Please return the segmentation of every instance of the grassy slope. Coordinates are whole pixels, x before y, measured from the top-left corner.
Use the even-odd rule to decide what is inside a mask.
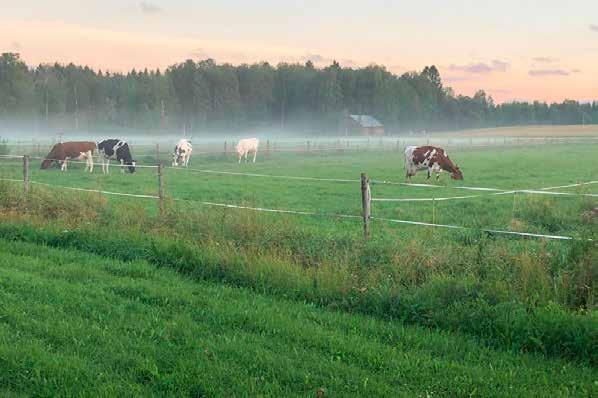
[[[29,244],[0,241],[0,369],[0,395],[53,395],[57,393],[77,395],[131,395],[170,394],[194,396],[233,396],[265,394],[274,396],[315,395],[318,388],[325,388],[327,396],[417,395],[486,396],[589,396],[597,393],[597,371],[558,360],[493,351],[479,346],[470,338],[385,322],[362,316],[328,311],[297,303],[212,284],[191,282],[168,270],[158,269],[143,262],[124,263],[79,252],[58,250]]]

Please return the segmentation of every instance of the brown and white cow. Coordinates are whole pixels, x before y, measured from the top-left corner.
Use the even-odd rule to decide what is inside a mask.
[[[68,165],[68,160],[86,160],[86,164],[85,171],[93,172],[93,155],[97,148],[97,144],[94,142],[66,142],[55,144],[52,149],[41,164],[41,169],[47,169],[51,166],[53,162],[57,162],[61,163],[61,170],[66,172]]]
[[[438,180],[440,176],[440,172],[445,171],[451,173],[451,178],[458,180],[463,180],[463,175],[458,166],[449,159],[448,155],[444,149],[432,146],[410,146],[405,149],[405,164],[406,178],[409,179],[416,174],[417,171],[427,169],[428,173],[428,180],[432,173],[436,173],[436,179]]]

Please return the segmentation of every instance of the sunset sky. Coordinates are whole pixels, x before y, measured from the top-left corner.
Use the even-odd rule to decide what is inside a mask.
[[[561,101],[565,99],[598,100],[598,0],[507,0],[497,1],[449,0],[407,1],[373,0],[368,1],[344,0],[311,1],[238,0],[200,1],[177,0],[29,1],[0,0],[0,52],[18,52],[30,66],[45,62],[72,62],[112,71],[124,71],[134,68],[163,68],[189,58],[196,59],[214,58],[217,62],[246,63],[265,60],[275,64],[281,61],[302,62],[311,59],[316,65],[325,66],[335,59],[345,66],[356,67],[374,63],[384,65],[396,74],[421,69],[426,65],[437,64],[446,85],[453,87],[456,93],[470,95],[482,87],[499,102],[513,100],[532,100]]]

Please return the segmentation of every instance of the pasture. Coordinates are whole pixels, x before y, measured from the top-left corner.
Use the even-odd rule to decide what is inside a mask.
[[[33,282],[48,278],[83,279],[94,285],[94,298],[108,293],[104,285],[126,284],[127,295],[113,299],[125,307],[115,320],[94,320],[98,328],[122,327],[122,317],[134,314],[131,333],[142,326],[146,312],[177,317],[188,329],[193,324],[204,332],[208,352],[221,359],[222,390],[214,386],[215,373],[207,371],[195,385],[176,383],[199,373],[195,366],[186,371],[173,363],[159,362],[157,356],[172,357],[182,345],[199,344],[191,335],[150,350],[151,333],[161,336],[175,331],[156,327],[141,343],[121,334],[109,337],[133,349],[132,370],[111,369],[140,394],[177,388],[203,390],[208,397],[231,391],[286,395],[299,382],[305,395],[321,387],[333,395],[380,393],[396,390],[405,394],[509,395],[505,385],[520,389],[521,395],[534,395],[543,389],[565,396],[595,393],[598,331],[596,280],[598,259],[596,220],[586,216],[598,203],[597,195],[598,184],[576,185],[598,179],[598,159],[593,145],[538,145],[448,148],[449,157],[461,167],[465,181],[451,181],[445,173],[437,184],[421,172],[411,182],[441,185],[435,188],[389,184],[404,181],[403,154],[395,151],[331,151],[258,153],[257,164],[237,164],[234,155],[211,154],[193,155],[188,170],[167,168],[163,171],[166,195],[165,214],[158,214],[158,200],[67,190],[71,187],[139,195],[158,195],[157,169],[140,167],[135,174],[122,174],[113,166],[109,175],[83,173],[83,164],[72,164],[64,174],[59,169],[41,170],[33,160],[29,177],[33,183],[28,196],[22,193],[22,178],[22,159],[0,159],[0,238],[4,252],[24,257],[23,266],[9,260],[0,270],[25,289],[24,274]],[[280,318],[308,310],[312,316],[333,317],[341,335],[331,338],[346,346],[342,339],[352,336],[349,345],[359,347],[363,321],[368,325],[365,340],[392,327],[418,334],[408,345],[377,348],[381,361],[377,371],[367,365],[368,381],[362,380],[358,353],[331,354],[323,348],[331,343],[302,341],[302,345],[321,347],[295,354],[305,380],[295,380],[283,362],[292,360],[248,337],[271,312],[232,319],[227,312],[255,305],[261,300],[280,316],[266,328],[277,331],[289,322],[305,322]],[[436,358],[439,345],[477,359],[460,365],[455,357],[436,366],[441,375],[431,382],[427,371],[402,384],[404,391],[380,370],[395,368],[398,352],[410,361],[423,355],[406,351],[418,338]],[[372,237],[366,242],[362,236],[360,172],[369,174],[373,198],[417,199],[477,196],[443,201],[372,202]],[[158,287],[145,277],[112,275],[111,266],[123,270],[140,268],[185,289],[176,294],[170,287]],[[549,195],[533,193],[494,195],[495,191],[467,191],[458,187],[534,190],[570,185],[553,191],[577,195]],[[86,360],[102,353],[92,352],[86,339],[64,356],[77,355],[83,380],[92,367]],[[205,316],[213,321],[190,319],[197,295],[215,296],[204,304],[223,313]],[[573,241],[482,233],[480,228],[569,236]],[[88,261],[55,260],[60,264],[72,264],[60,270],[36,258],[37,251],[51,253],[51,258],[92,258]],[[461,230],[392,223],[379,218],[471,227]],[[173,297],[178,312],[164,314],[153,295]],[[157,162],[153,150],[132,150],[139,164],[152,165]],[[209,340],[228,321],[237,329],[221,343]],[[556,371],[564,365],[571,374],[565,391],[558,389]],[[286,332],[276,346],[286,351],[298,337]],[[266,358],[249,369],[231,364],[250,364],[246,344],[254,344],[251,358]],[[204,354],[184,350],[183,364]],[[294,210],[311,214],[294,214],[259,211],[255,209]],[[467,381],[451,376],[451,363],[459,368]],[[43,288],[49,298],[58,296],[50,281]],[[336,356],[341,362],[323,370],[327,360]],[[496,365],[502,362],[509,378],[500,377]],[[478,369],[478,361],[493,364],[492,371]],[[81,295],[78,281],[67,294]],[[101,383],[101,387],[119,391],[120,385]],[[23,328],[25,318],[12,322],[14,329]],[[68,300],[62,298],[51,306],[62,308]],[[221,207],[213,204],[240,205],[250,209]],[[40,347],[30,355],[43,357],[45,350]],[[264,376],[257,369],[279,369]],[[45,380],[59,380],[66,375],[55,374]],[[493,387],[482,381],[499,377]],[[330,376],[347,371],[348,379]],[[440,345],[438,338],[455,339]],[[359,386],[345,382],[360,379]],[[60,330],[51,323],[47,330]]]
[[[449,155],[464,170],[465,180],[457,184],[445,173],[438,184],[433,178],[427,181],[425,171],[420,172],[411,182],[439,185],[435,188],[406,186],[382,183],[404,181],[403,158],[401,151],[335,151],[304,153],[273,152],[269,154],[260,153],[257,164],[236,164],[233,155],[195,155],[188,170],[167,168],[164,176],[166,197],[179,205],[198,211],[207,211],[206,206],[194,202],[207,202],[273,209],[293,210],[326,214],[361,215],[359,175],[365,171],[373,181],[371,194],[375,198],[398,199],[447,198],[480,195],[476,198],[458,199],[445,201],[373,202],[372,213],[374,217],[471,227],[578,236],[584,230],[582,213],[597,202],[592,197],[521,194],[498,195],[486,192],[455,189],[460,186],[502,189],[534,190],[597,180],[598,162],[594,146],[552,145],[546,146],[467,148],[449,150]],[[93,175],[82,173],[83,164],[72,164],[68,173],[61,173],[56,169],[48,171],[38,169],[39,160],[32,160],[30,175],[32,181],[63,187],[73,187],[143,195],[158,195],[157,169],[140,167],[134,175],[120,175],[118,167],[112,166],[110,175],[102,175],[98,167]],[[358,233],[361,228],[359,220],[342,220],[323,217],[296,217],[291,221],[327,230]],[[22,165],[19,159],[1,159],[0,164],[0,178],[22,179]],[[417,227],[395,225],[375,220],[374,233],[408,235]],[[156,165],[155,153],[141,151],[134,154],[141,165]],[[558,192],[579,193],[598,193],[596,185],[557,189]],[[572,159],[580,159],[584,166],[576,168],[572,165]],[[157,206],[152,200],[142,200],[149,209]],[[110,197],[110,201],[131,201],[136,199]],[[318,181],[317,178],[348,180],[352,181]],[[315,177],[304,180],[285,177]],[[165,156],[163,160],[168,167],[170,159]],[[242,174],[220,174],[216,171]],[[243,172],[260,176],[242,175]]]

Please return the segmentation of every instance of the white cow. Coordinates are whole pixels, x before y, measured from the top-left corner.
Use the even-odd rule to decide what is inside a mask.
[[[259,143],[259,139],[255,138],[251,138],[247,139],[241,139],[236,146],[236,150],[238,155],[238,162],[241,162],[242,157],[245,157],[245,161],[247,162],[247,156],[249,152],[253,152],[254,156],[253,157],[253,162],[254,164],[256,159]]]
[[[181,139],[177,144],[174,150],[173,157],[173,161],[172,166],[176,168],[179,164],[183,166],[187,167],[192,153],[192,146],[190,141],[186,139]]]

